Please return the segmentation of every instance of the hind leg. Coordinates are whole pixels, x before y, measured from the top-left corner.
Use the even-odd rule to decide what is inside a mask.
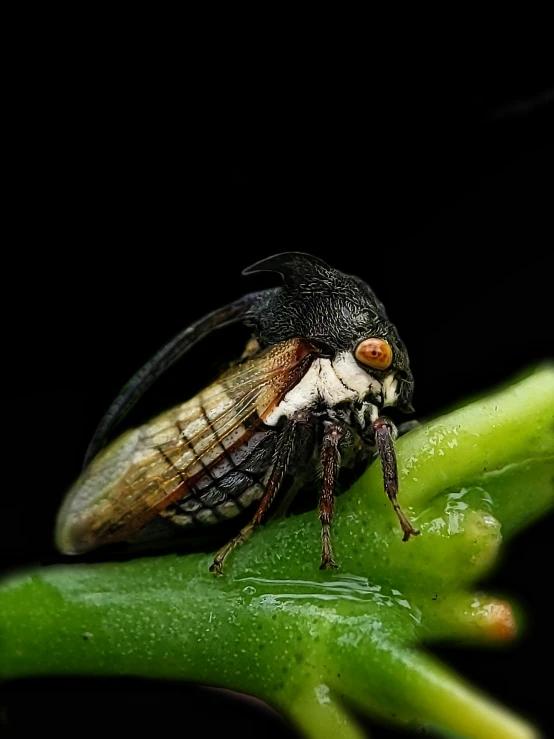
[[[237,545],[246,541],[253,533],[255,529],[265,521],[281,486],[284,477],[294,458],[302,444],[303,438],[309,429],[306,418],[299,414],[290,419],[284,427],[277,442],[274,458],[267,483],[255,514],[249,523],[217,553],[209,570],[221,575],[224,561]]]

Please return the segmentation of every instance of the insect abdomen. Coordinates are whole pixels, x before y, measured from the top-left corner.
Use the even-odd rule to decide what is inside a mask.
[[[96,457],[70,491],[58,516],[56,538],[57,547],[65,554],[80,554],[106,544],[137,539],[146,526],[150,529],[156,520],[172,518],[183,526],[217,522],[233,516],[261,495],[264,474],[269,466],[275,431],[263,427],[265,416],[282,398],[304,371],[304,366],[311,361],[311,347],[300,340],[290,340],[230,369],[214,383],[187,402],[164,413],[149,423],[123,436]],[[182,509],[179,505],[190,506],[193,510]]]
[[[64,554],[80,554],[107,543],[131,540],[154,539],[167,536],[167,526],[156,526],[156,520],[162,518],[180,528],[194,528],[227,520],[237,515],[262,496],[264,476],[270,464],[275,432],[269,429],[243,429],[236,443],[228,445],[228,438],[205,453],[189,466],[189,475],[180,474],[177,455],[190,454],[179,442],[186,441],[186,429],[173,417],[173,429],[165,427],[165,441],[159,436],[154,440],[159,443],[142,450],[147,426],[128,432],[98,456],[74,486],[59,514],[56,535],[56,545]],[[142,523],[135,510],[142,507],[144,511]],[[126,523],[132,514],[132,526]],[[135,502],[129,507],[128,500]]]
[[[181,499],[176,501],[159,513],[161,517],[168,519],[177,526],[186,528],[219,523],[234,517],[262,497],[264,477],[270,465],[273,450],[275,433],[271,430],[260,429],[253,432],[244,443],[234,448],[225,449],[225,452],[213,467],[207,468],[205,472],[188,490],[186,495]]]

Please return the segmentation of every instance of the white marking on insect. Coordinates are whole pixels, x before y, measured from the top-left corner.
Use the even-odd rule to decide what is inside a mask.
[[[398,399],[398,393],[397,391],[398,381],[395,376],[395,373],[390,373],[384,380],[382,385],[383,389],[383,407],[394,406]]]
[[[239,513],[239,509],[236,504],[233,500],[228,500],[218,506],[218,511],[226,518],[231,518]]]
[[[372,424],[376,421],[379,416],[379,409],[376,405],[372,404],[368,404],[369,406],[369,418]]]
[[[179,507],[182,511],[187,513],[191,512],[193,513],[197,511],[201,508],[201,503],[196,497],[191,497],[179,503]]]
[[[258,500],[262,496],[263,492],[263,487],[258,484],[252,484],[240,497],[240,501],[243,507],[248,507],[254,500]]]
[[[196,519],[203,524],[213,524],[217,522],[217,518],[216,517],[212,510],[206,508],[196,513]]]
[[[181,527],[187,527],[193,525],[193,518],[189,515],[179,514],[172,517],[173,523]]]
[[[270,426],[274,426],[282,416],[291,417],[295,412],[311,408],[319,402],[323,402],[326,406],[331,407],[348,402],[361,402],[371,390],[374,394],[380,394],[381,386],[379,382],[359,366],[350,352],[342,352],[332,361],[325,358],[319,358],[314,360],[309,370],[299,383],[292,389],[272,412],[265,418],[265,423]]]

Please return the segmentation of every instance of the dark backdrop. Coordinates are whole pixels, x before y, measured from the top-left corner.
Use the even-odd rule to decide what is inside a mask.
[[[5,568],[53,561],[51,534],[55,512],[67,487],[78,474],[86,446],[98,420],[123,383],[162,344],[192,320],[250,290],[275,284],[275,275],[241,276],[241,269],[265,255],[301,249],[321,256],[334,266],[365,278],[384,302],[410,352],[416,382],[415,409],[424,418],[465,397],[493,387],[552,353],[552,149],[550,145],[553,92],[543,80],[472,79],[461,85],[435,80],[378,88],[367,83],[301,78],[290,86],[273,77],[227,79],[223,87],[176,85],[147,75],[95,84],[93,70],[74,84],[44,85],[38,70],[32,116],[22,125],[19,167],[15,176],[17,234],[13,241],[15,266],[4,271],[5,294],[10,296],[4,322],[6,361],[11,377],[5,389],[8,486],[4,487],[0,553]],[[14,736],[56,724],[61,710],[74,727],[86,711],[88,724],[129,732],[183,730],[193,716],[202,718],[205,739],[242,724],[244,735],[292,736],[279,718],[223,695],[152,682],[47,679],[3,685],[0,705]],[[550,627],[544,593],[550,555],[552,518],[533,526],[507,547],[501,563],[485,584],[489,589],[515,595],[527,612],[529,629],[515,645],[502,649],[436,649],[438,653],[502,702],[547,727],[549,691],[542,677]],[[142,401],[129,420],[135,423],[188,396],[216,374],[224,359],[240,352],[246,332],[241,327],[218,333],[201,344]],[[398,735],[383,727],[373,729],[376,738]],[[96,719],[85,709],[93,703]]]

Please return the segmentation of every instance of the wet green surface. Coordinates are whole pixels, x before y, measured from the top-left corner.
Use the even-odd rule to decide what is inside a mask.
[[[319,572],[320,529],[316,511],[270,523],[227,560],[223,578],[209,574],[210,555],[197,555],[138,558],[128,562],[46,568],[5,581],[0,588],[0,676],[6,678],[54,674],[129,675],[185,679],[244,691],[263,698],[297,722],[310,737],[359,737],[343,706],[341,695],[367,711],[399,721],[436,727],[470,737],[532,737],[531,729],[489,702],[416,647],[419,643],[437,638],[506,639],[515,634],[514,618],[508,605],[472,591],[472,584],[492,567],[503,539],[542,514],[554,504],[554,368],[547,367],[509,388],[457,410],[409,433],[397,442],[402,505],[422,534],[404,544],[398,522],[384,493],[379,465],[373,465],[351,489],[337,500],[333,537],[339,571]]]

